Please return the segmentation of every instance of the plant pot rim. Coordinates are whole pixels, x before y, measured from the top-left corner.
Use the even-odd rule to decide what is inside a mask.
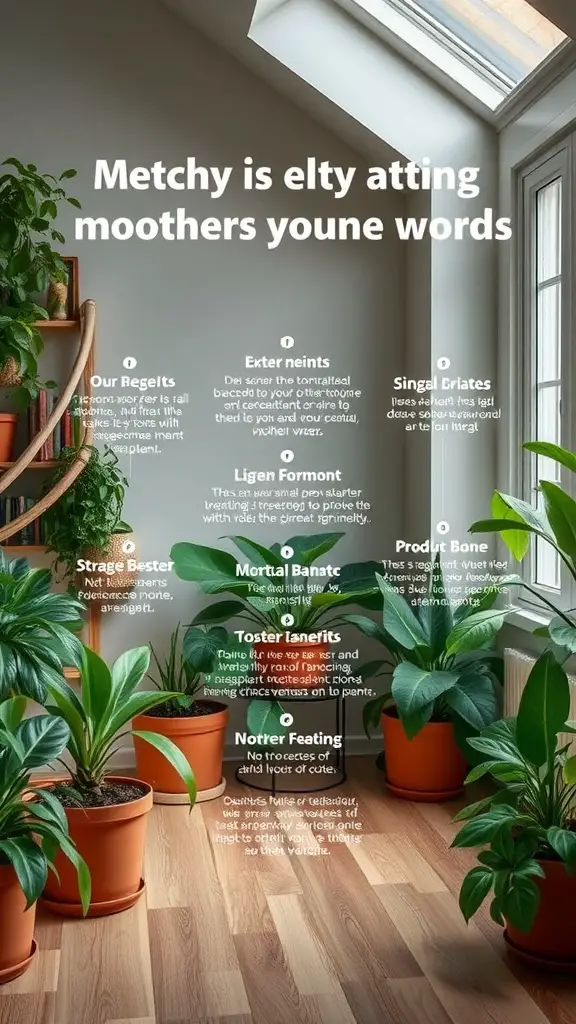
[[[132,784],[141,787],[143,791],[142,796],[123,803],[113,804],[94,807],[64,807],[65,813],[72,821],[87,821],[95,825],[112,821],[120,821],[140,816],[151,810],[153,803],[153,791],[151,786],[142,780],[127,776],[117,776],[107,775],[105,781],[109,783]]]
[[[0,412],[0,422],[17,422],[19,416],[15,413]]]
[[[194,703],[201,704],[212,704],[217,705],[217,710],[205,715],[201,716],[156,716],[147,712],[137,715],[136,718],[143,718],[160,721],[178,721],[213,717],[229,710],[229,706],[221,701],[212,700],[211,698],[199,698],[194,700]]]
[[[33,937],[32,942],[31,952],[29,956],[19,963],[7,968],[0,970],[0,985],[8,983],[16,979],[26,971],[31,964],[37,954],[38,948],[36,940]]]
[[[430,730],[433,728],[442,730],[451,729],[453,728],[453,723],[451,719],[440,721],[428,721],[417,734],[415,738],[423,731],[426,729]],[[397,722],[402,725],[401,719],[397,711],[397,707],[394,703],[389,706],[384,708],[382,712],[382,717]]]
[[[84,916],[81,902],[70,902],[51,899],[42,896],[40,901],[44,907],[58,916],[69,918],[87,918],[107,916],[127,910],[135,904],[146,890],[145,880],[141,877],[138,889],[135,893],[112,900],[94,903],[90,903],[88,911]]]
[[[195,716],[156,716],[143,714],[136,716],[133,720],[132,727],[136,729],[142,729],[171,736],[198,735],[219,731],[227,726],[229,714],[229,709],[227,705],[219,704],[219,709],[210,714]],[[140,738],[134,737],[137,742]]]

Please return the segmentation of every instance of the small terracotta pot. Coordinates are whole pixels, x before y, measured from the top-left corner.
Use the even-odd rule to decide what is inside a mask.
[[[34,950],[33,938],[36,910],[35,904],[27,910],[25,897],[14,871],[11,865],[0,865],[0,984],[13,980],[30,967]]]
[[[391,707],[384,710],[382,717],[382,725],[384,740],[387,786],[393,794],[410,800],[435,802],[454,798],[462,792],[467,769],[466,761],[456,742],[451,722],[428,722],[413,739],[408,739],[396,709]]]
[[[138,571],[130,571],[126,570],[117,572],[112,575],[95,572],[84,572],[78,574],[78,584],[81,589],[89,591],[93,594],[98,594],[101,590],[103,603],[114,599],[116,594],[124,593],[131,590],[139,575]],[[127,542],[136,543],[135,533],[118,533],[112,535],[105,553],[96,549],[89,549],[84,552],[84,558],[93,562],[122,563],[126,566],[129,559],[138,561],[138,555],[137,548],[128,553],[123,551],[123,545]]]
[[[8,462],[12,461],[13,455],[13,447],[17,421],[17,415],[8,413],[0,413],[0,462]]]
[[[257,643],[253,645],[255,668],[262,681],[264,687],[272,689],[285,689],[290,688],[303,689],[324,688],[330,660],[328,656],[331,646],[325,642],[293,643],[282,641],[278,643]]]
[[[140,784],[144,791],[142,797],[129,802],[105,807],[65,808],[70,835],[90,871],[92,887],[91,904],[99,905],[101,915],[106,913],[106,906],[110,904],[110,912],[115,912],[114,904],[122,903],[119,909],[125,909],[132,897],[136,898],[142,888],[141,884],[147,817],[153,803],[151,786],[133,778],[109,777],[107,782]],[[51,872],[43,894],[54,910],[54,904],[64,904],[63,912],[80,902],[76,870],[64,855],[59,851],[54,862],[60,881]]]
[[[576,969],[576,929],[574,923],[576,912],[576,876],[568,876],[563,862],[543,860],[539,862],[545,873],[545,878],[535,877],[534,879],[540,890],[541,895],[539,907],[535,921],[529,933],[521,932],[508,922],[505,936],[508,943],[514,951],[535,962]]]
[[[218,704],[218,710],[212,714],[174,718],[140,715],[133,720],[132,726],[136,730],[153,732],[168,738],[178,747],[187,759],[193,770],[199,792],[215,789],[221,784],[224,742],[229,713],[227,705]],[[187,789],[179,775],[163,756],[147,742],[135,736],[134,741],[138,777],[147,782],[156,792],[164,794],[181,794],[187,800]]]

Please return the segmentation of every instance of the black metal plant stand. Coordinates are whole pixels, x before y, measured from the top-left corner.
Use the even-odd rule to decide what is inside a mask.
[[[332,701],[335,707],[335,724],[334,735],[342,736],[342,747],[333,750],[333,765],[335,769],[334,775],[330,775],[331,782],[320,782],[315,786],[307,788],[291,788],[278,785],[277,778],[279,773],[271,772],[264,777],[270,778],[270,785],[265,785],[242,776],[242,768],[248,765],[247,758],[236,768],[235,777],[238,782],[252,789],[268,793],[273,796],[277,794],[290,793],[310,794],[338,787],[347,780],[346,763],[346,715],[345,698],[339,693],[319,696],[296,697],[292,696],[277,698],[283,705],[289,703],[316,703]],[[274,694],[270,693],[265,696],[250,696],[249,700],[269,700]]]

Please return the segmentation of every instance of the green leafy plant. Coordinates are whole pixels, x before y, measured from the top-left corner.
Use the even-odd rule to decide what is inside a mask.
[[[46,700],[48,684],[62,678],[63,665],[80,667],[82,659],[82,645],[75,634],[85,625],[80,616],[85,607],[70,595],[53,592],[51,575],[48,569],[31,568],[25,558],[9,559],[0,550],[0,700],[7,698],[12,693],[18,693],[42,703]]]
[[[459,903],[464,916],[468,921],[491,893],[490,914],[499,925],[507,920],[523,933],[531,930],[540,903],[541,893],[535,878],[544,877],[543,862],[553,859],[562,861],[570,875],[576,870],[576,839],[573,804],[576,793],[576,756],[567,759],[567,747],[560,742],[560,733],[576,732],[567,719],[570,707],[570,688],[566,673],[549,649],[535,663],[522,694],[517,717],[492,724],[479,736],[467,740],[484,759],[470,773],[466,781],[470,783],[489,774],[501,785],[497,791],[464,809],[454,819],[467,821],[452,842],[454,847],[486,847],[478,855],[479,864],[468,872],[462,883]]]
[[[80,694],[63,680],[50,683],[48,710],[65,721],[69,728],[67,748],[73,763],[70,773],[73,792],[81,805],[89,791],[101,791],[110,772],[109,765],[119,739],[131,734],[148,742],[162,754],[185,782],[192,805],[196,797],[196,786],[193,773],[187,760],[178,748],[164,736],[151,732],[127,729],[131,719],[161,704],[177,698],[180,694],[169,692],[142,692],[137,689],[148,672],[151,652],[147,646],[127,651],[114,662],[112,669],[93,651],[86,647],[83,651]]]
[[[213,672],[217,662],[218,651],[227,646],[229,639],[226,629],[218,626],[208,627],[189,626],[180,643],[180,623],[171,635],[169,653],[165,660],[160,660],[151,643],[150,648],[156,667],[156,675],[147,675],[159,690],[179,694],[168,705],[175,713],[180,708],[190,708],[199,692],[203,688],[205,676]]]
[[[516,560],[522,562],[529,550],[531,536],[539,539],[554,549],[568,574],[576,581],[576,501],[555,482],[540,479],[539,486],[543,508],[535,507],[522,500],[498,491],[494,492],[492,503],[492,518],[475,522],[470,529],[471,533],[498,533]],[[571,653],[576,653],[576,618],[573,611],[559,610],[553,602],[527,582],[519,580],[522,586],[537,597],[539,601],[553,611],[554,615],[547,627],[538,627],[537,634],[549,638],[553,643]],[[576,473],[576,455],[563,447],[547,442],[526,442],[523,447],[537,457],[554,461],[572,473]]]
[[[377,573],[377,580],[383,599],[382,625],[365,616],[347,615],[347,619],[365,634],[381,642],[389,654],[388,658],[371,661],[358,670],[364,679],[387,678],[391,684],[383,694],[369,700],[363,708],[365,731],[378,727],[383,709],[390,700],[394,701],[406,735],[412,739],[429,721],[453,720],[457,737],[465,738],[471,731],[482,729],[496,718],[498,713],[497,691],[502,669],[502,657],[490,649],[497,633],[504,623],[506,611],[493,608],[501,589],[517,577],[506,577],[494,584],[471,594],[453,609],[446,594],[440,558],[437,554],[429,575],[427,598],[414,609],[389,580]]]
[[[347,623],[341,612],[342,608],[354,604],[369,608],[379,607],[379,594],[375,579],[376,562],[353,563],[340,567],[340,573],[320,589],[315,580],[314,564],[341,540],[343,532],[294,536],[283,544],[277,543],[268,548],[243,536],[228,537],[243,556],[243,565],[228,551],[185,542],[174,544],[170,556],[174,563],[174,570],[181,579],[197,583],[205,593],[215,595],[225,593],[233,595],[233,599],[217,601],[204,608],[192,621],[193,626],[221,624],[236,619],[264,632],[284,632],[283,617],[289,613],[294,619],[291,631],[305,634],[333,628]],[[286,730],[279,722],[284,709],[277,700],[249,702],[247,715],[249,728],[253,731],[275,731],[279,734]],[[280,553],[287,547],[294,553],[286,558]],[[301,566],[310,571],[310,575],[302,574]]]
[[[95,549],[105,557],[112,534],[131,532],[131,527],[121,519],[128,481],[119,468],[119,461],[115,453],[106,445],[103,455],[95,446],[83,446],[90,453],[85,467],[73,483],[43,515],[46,544],[49,551],[57,554],[52,568],[62,568],[63,577],[72,580],[75,574],[77,562],[88,549]],[[44,491],[48,492],[63,477],[77,457],[79,449],[71,446],[63,449],[59,457],[60,464],[52,477],[46,484]]]
[[[59,757],[63,753],[69,738],[69,729],[65,722],[45,714],[22,720],[27,700],[21,697],[13,697],[0,704],[0,863],[11,864],[26,898],[27,907],[32,906],[41,895],[57,852],[61,850],[76,868],[83,911],[87,912],[90,901],[90,877],[87,867],[69,837],[67,820],[62,806],[50,790],[34,787],[31,777],[32,771]]]
[[[42,334],[33,323],[49,317],[46,311],[31,299],[33,294],[45,291],[51,279],[62,282],[67,281],[67,269],[60,256],[52,248],[51,242],[63,244],[66,238],[54,227],[59,205],[64,201],[80,208],[78,200],[67,195],[61,182],[76,175],[73,169],[65,170],[58,179],[52,175],[40,173],[34,164],[24,164],[12,156],[3,162],[4,173],[0,174],[0,368],[13,359],[21,382],[14,392],[14,401],[23,407],[37,395],[40,388],[53,387],[54,381],[40,382],[38,370],[38,358],[43,348]]]

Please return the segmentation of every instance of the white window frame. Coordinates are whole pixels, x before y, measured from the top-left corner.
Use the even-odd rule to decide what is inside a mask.
[[[576,261],[575,257],[576,229],[573,222],[576,209],[576,133],[572,133],[518,172],[519,221],[517,265],[519,275],[517,360],[519,397],[517,431],[518,471],[514,474],[518,489],[511,491],[534,505],[536,497],[533,487],[533,454],[521,450],[522,442],[536,439],[535,403],[537,343],[537,320],[535,314],[536,276],[536,207],[538,191],[560,177],[562,184],[561,213],[561,305],[561,367],[560,444],[576,452],[576,425],[573,418],[576,407],[576,363],[573,330],[576,325]],[[561,571],[561,586],[559,590],[530,582],[536,592],[559,608],[565,609],[576,607],[576,585],[563,565]],[[546,612],[546,608],[529,591],[523,590],[517,596],[517,603],[531,611]],[[530,581],[534,580],[534,544],[523,562],[522,575]],[[560,478],[562,487],[576,497],[576,482],[573,474],[562,468]]]

